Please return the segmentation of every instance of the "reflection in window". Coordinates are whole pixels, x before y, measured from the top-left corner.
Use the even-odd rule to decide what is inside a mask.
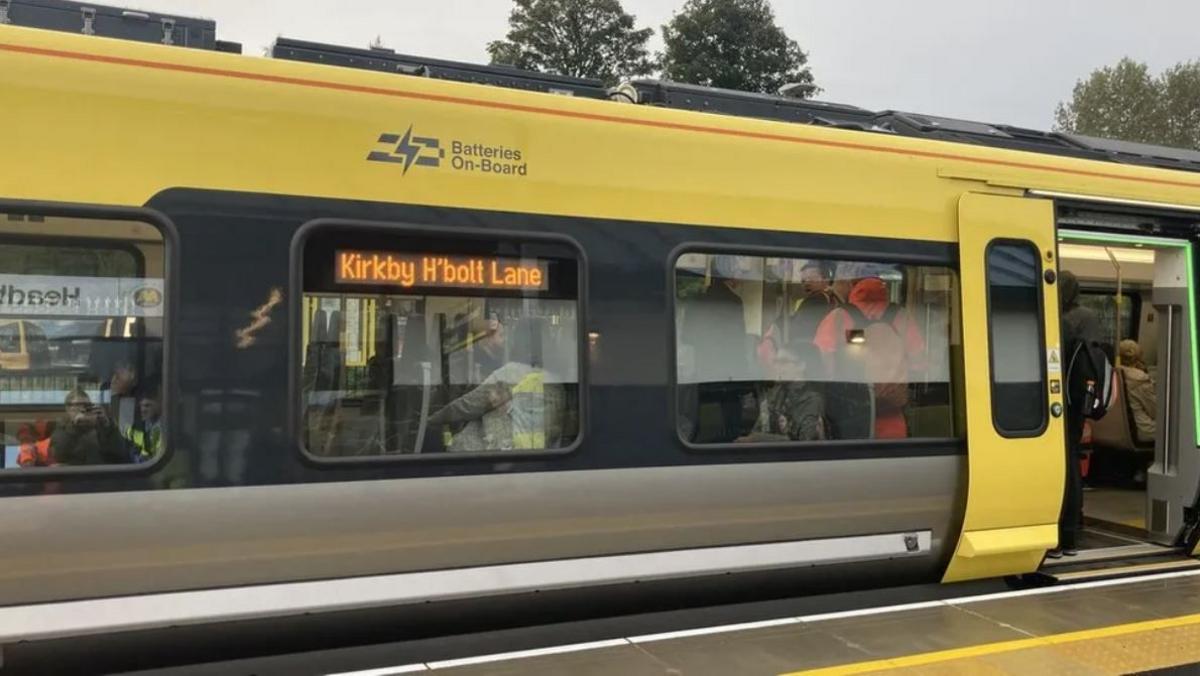
[[[799,259],[692,253],[681,256],[675,265],[678,405],[678,426],[681,437],[696,444],[788,442],[809,442],[834,439],[947,438],[958,436],[951,393],[951,350],[959,338],[951,329],[957,291],[955,274],[950,268],[885,264],[866,261]]]
[[[134,464],[150,461],[162,451],[164,437],[161,394],[163,325],[165,301],[163,236],[153,227],[143,223],[59,218],[36,219],[11,214],[0,222],[0,428],[4,438],[3,469]]]
[[[313,242],[307,246],[304,306],[303,398],[305,447],[315,456],[335,457],[550,450],[570,447],[578,434],[578,359],[579,349],[575,260],[524,257],[524,270],[542,270],[524,289],[498,288],[501,277],[490,277],[493,258],[393,251],[391,261],[415,261],[418,280],[398,290],[387,280],[370,286],[356,282],[345,291],[346,282],[326,273],[334,262],[333,251]],[[471,270],[472,261],[480,262],[481,275],[460,275],[453,285],[440,276],[422,287],[419,277],[424,260],[443,256]]]
[[[987,275],[989,307],[989,346],[991,351],[992,399],[995,426],[1001,433],[1018,434],[1036,432],[1045,425],[1046,407],[1046,393],[1044,367],[1045,354],[1041,330],[1041,267],[1038,250],[1028,243],[991,244],[987,252]]]
[[[1124,292],[1119,296],[1114,292],[1106,292],[1094,290],[1081,290],[1079,297],[1079,304],[1095,312],[1106,342],[1115,346],[1122,340],[1137,340],[1138,321],[1135,310],[1138,306],[1138,298],[1132,293]],[[1119,324],[1120,337],[1117,329]]]

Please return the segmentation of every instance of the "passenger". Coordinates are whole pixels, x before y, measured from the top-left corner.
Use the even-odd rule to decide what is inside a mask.
[[[774,441],[809,441],[827,438],[823,397],[812,384],[806,381],[805,372],[808,364],[813,361],[815,349],[810,345],[801,343],[776,350],[769,376],[772,382],[762,388],[758,397],[759,415],[750,433],[735,440],[739,443],[758,443]]]
[[[139,463],[149,461],[156,457],[161,450],[163,439],[161,420],[161,396],[155,391],[141,398],[139,402],[140,419],[135,423],[121,427],[121,435],[129,443],[132,462]]]
[[[789,320],[790,324],[789,341],[794,342],[812,343],[820,324],[830,312],[841,303],[832,288],[832,277],[826,264],[820,261],[813,260],[806,263],[801,271],[801,284],[805,295],[793,305]]]
[[[1078,535],[1082,527],[1083,507],[1082,474],[1081,461],[1083,457],[1082,441],[1085,419],[1083,406],[1084,396],[1081,392],[1069,395],[1065,421],[1067,439],[1066,460],[1066,488],[1059,522],[1059,547],[1048,552],[1048,557],[1075,556],[1078,545]],[[1079,303],[1079,284],[1074,274],[1069,271],[1061,271],[1059,277],[1060,306],[1062,311],[1061,322],[1063,355],[1072,355],[1082,341],[1101,342],[1103,336],[1099,320],[1095,312]],[[1070,390],[1073,383],[1067,382],[1067,386]]]
[[[887,285],[881,277],[888,266],[869,263],[844,263],[839,265],[834,287],[840,285],[848,301],[827,315],[817,328],[814,343],[822,353],[833,392],[844,391],[843,395],[826,396],[831,415],[836,410],[842,421],[841,430],[834,419],[835,438],[907,438],[908,429],[905,413],[908,402],[908,387],[912,373],[924,370],[925,342],[917,324],[902,307],[890,301]],[[861,419],[867,415],[875,421],[865,435]],[[864,404],[862,400],[860,383],[869,385],[868,401]]]
[[[842,262],[836,266],[830,289],[840,304],[849,303],[850,292],[857,280],[855,276],[865,266],[871,265],[868,263]]]
[[[1155,440],[1157,407],[1155,386],[1144,361],[1141,347],[1135,340],[1125,339],[1119,343],[1120,366],[1124,376],[1127,395],[1139,440],[1150,441]]]
[[[23,424],[18,428],[17,437],[20,445],[17,461],[18,466],[23,468],[34,467],[50,467],[59,464],[54,458],[50,447],[51,437],[48,421],[40,420],[30,424]]]
[[[66,414],[62,421],[58,423],[51,437],[50,452],[57,462],[64,465],[95,465],[128,463],[129,459],[124,451],[120,436],[104,408],[92,403],[89,397],[82,389],[76,388],[65,397]]]
[[[137,393],[140,382],[136,368],[128,359],[121,359],[114,365],[112,374],[107,382],[101,384],[101,401],[108,401],[108,407],[106,412],[110,420],[116,421],[119,427],[125,427],[133,424],[136,414]]]
[[[764,373],[769,373],[778,350],[782,332],[779,328],[779,320],[771,322],[766,331],[758,342],[755,349],[755,355],[758,368]]]
[[[505,335],[504,326],[494,314],[486,319],[476,319],[471,322],[471,332],[473,340],[473,359],[478,371],[478,382],[482,382],[498,369],[505,364]]]
[[[564,394],[559,386],[547,384],[544,370],[535,355],[534,337],[518,329],[510,360],[492,373],[478,386],[448,404],[429,418],[429,426],[466,423],[452,438],[446,450],[453,452],[499,451],[517,449],[542,449],[557,442],[560,436],[565,400]]]

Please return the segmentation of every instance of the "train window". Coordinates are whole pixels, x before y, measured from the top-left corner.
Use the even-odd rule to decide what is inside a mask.
[[[1095,312],[1106,337],[1115,346],[1122,340],[1138,340],[1138,320],[1140,316],[1141,299],[1137,294],[1126,291],[1118,296],[1114,291],[1108,291],[1092,289],[1085,289],[1080,291],[1079,304]],[[1121,336],[1117,336],[1119,326]]]
[[[1044,340],[1042,331],[1041,280],[1041,265],[1038,251],[1030,242],[992,243],[987,252],[987,275],[989,311],[989,345],[991,353],[992,396],[994,423],[1001,435],[1012,436],[1036,434],[1045,427],[1047,405]]]
[[[957,349],[959,334],[953,330],[957,299],[957,277],[952,268],[857,261],[692,253],[681,255],[675,265],[678,431],[691,444],[747,444],[907,438],[956,438],[960,435],[952,390],[951,352]]]
[[[318,459],[373,456],[407,457],[488,452],[508,453],[556,451],[571,448],[579,434],[579,364],[578,259],[573,248],[557,242],[461,239],[359,233],[337,229],[316,232],[305,242],[302,344],[302,436],[308,453]]]
[[[163,235],[154,226],[141,222],[5,214],[0,221],[0,427],[4,439],[3,469],[28,470],[43,467],[133,465],[151,461],[161,453],[164,438],[161,394],[165,300]]]

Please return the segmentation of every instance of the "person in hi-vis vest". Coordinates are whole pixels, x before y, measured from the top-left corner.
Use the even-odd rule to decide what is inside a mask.
[[[140,398],[139,405],[140,419],[135,423],[122,426],[121,431],[122,435],[129,444],[133,462],[138,463],[145,462],[154,458],[160,451],[162,446],[161,403],[160,395],[156,392],[152,392]]]

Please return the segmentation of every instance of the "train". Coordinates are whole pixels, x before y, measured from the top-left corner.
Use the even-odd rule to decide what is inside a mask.
[[[1157,390],[1157,432],[1136,440],[1130,409],[1099,435],[1140,458],[1141,483],[1118,491],[1134,515],[1090,520],[1093,537],[1070,570],[1118,558],[1131,566],[1194,567],[1200,470],[1194,252],[1200,224],[1200,152],[641,79],[611,90],[588,80],[280,39],[271,58],[245,57],[223,43],[182,43],[183,19],[163,24],[166,44],[21,26],[18,1],[0,30],[4,165],[0,172],[0,506],[0,645],[224,621],[670,583],[775,573],[801,594],[831,588],[1051,575],[1066,473],[1059,276],[1073,270],[1115,341],[1140,337]]]

